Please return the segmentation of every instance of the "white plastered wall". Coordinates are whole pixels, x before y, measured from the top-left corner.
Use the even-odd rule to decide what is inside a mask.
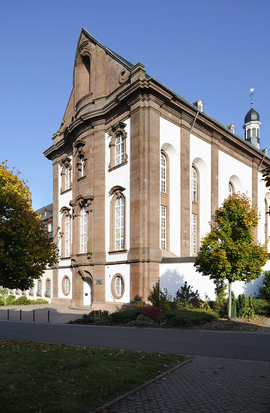
[[[204,141],[191,134],[190,139],[190,178],[191,176],[191,172],[192,164],[196,165],[199,171],[200,189],[200,230],[200,239],[204,236],[209,232],[210,228],[209,224],[211,220],[211,145]],[[190,200],[190,206],[192,203],[190,198]],[[193,208],[190,208],[191,213]],[[190,195],[191,197],[191,190]]]
[[[172,123],[160,117],[160,150],[164,150],[168,154],[170,165],[170,251],[176,255],[180,256],[180,208],[180,128]]]
[[[160,289],[166,288],[173,299],[178,289],[187,281],[187,284],[192,286],[194,291],[198,290],[201,299],[204,300],[206,299],[205,293],[211,300],[215,300],[215,293],[214,291],[215,285],[212,279],[211,281],[208,276],[203,276],[195,270],[194,264],[189,262],[190,263],[166,263],[160,264]],[[251,295],[255,296],[258,294],[258,290],[262,285],[262,277],[261,277],[247,284],[238,280],[232,284],[232,290],[236,297],[244,292],[247,297]],[[270,270],[270,262],[269,260],[263,268],[263,271]],[[226,279],[225,282],[227,284]]]
[[[58,271],[58,296],[59,298],[63,298],[72,299],[72,268],[59,268]],[[68,295],[63,294],[62,285],[63,278],[66,276],[68,276],[70,280],[70,290]]]
[[[106,279],[105,283],[106,287],[106,300],[107,302],[124,303],[130,303],[130,265],[128,264],[117,264],[115,265],[107,265],[106,268],[105,275]],[[125,290],[123,296],[119,299],[114,298],[112,294],[112,285],[111,285],[113,277],[115,274],[119,274],[123,277],[125,286]]]
[[[252,169],[248,166],[225,153],[219,150],[219,206],[221,206],[223,202],[229,195],[228,191],[228,187],[229,181],[233,182],[235,188],[235,192],[245,193],[251,200],[252,196]]]
[[[119,167],[109,172],[108,167],[110,160],[110,150],[109,145],[111,138],[107,133],[105,137],[106,141],[106,158],[105,162],[106,184],[106,199],[105,216],[106,240],[107,262],[114,262],[116,259],[116,255],[109,255],[108,253],[110,250],[110,204],[112,197],[109,193],[110,189],[114,187],[115,185],[119,185],[125,188],[123,192],[125,199],[125,245],[127,250],[131,249],[130,248],[130,119],[123,121],[126,125],[125,131],[127,132],[126,145],[126,152],[128,156],[127,164]],[[117,254],[117,262],[118,261],[123,261],[127,260],[127,252],[122,254]]]

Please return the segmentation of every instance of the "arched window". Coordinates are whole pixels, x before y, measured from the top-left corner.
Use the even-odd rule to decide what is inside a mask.
[[[160,231],[160,246],[161,250],[166,250],[166,206],[161,205],[161,209],[160,214],[161,214]]]
[[[191,192],[192,202],[197,202],[197,172],[195,168],[196,167],[192,167],[191,176]]]
[[[87,215],[86,208],[84,205],[81,209],[80,220],[80,253],[86,253],[87,251]]]
[[[118,122],[117,124],[111,127],[108,133],[111,137],[109,144],[110,152],[110,160],[108,168],[109,168],[109,171],[119,167],[127,162],[128,158],[126,146],[127,133],[125,130],[126,124],[122,122]]]
[[[200,242],[200,234],[199,230],[200,226],[200,185],[199,177],[200,179],[199,171],[198,167],[194,164],[191,169],[191,197],[192,203],[190,223],[190,247],[191,255],[197,255],[198,249]]]
[[[123,197],[119,197],[116,201],[115,206],[115,250],[117,250],[124,249],[125,241],[124,237],[125,229],[125,201]]]
[[[232,196],[233,194],[233,188],[231,182],[229,182],[228,185],[228,196]]]
[[[126,189],[120,186],[115,186],[108,193],[113,196],[110,203],[110,253],[116,253],[117,251],[121,251],[125,250],[126,246],[126,239],[125,233],[126,229],[125,222],[125,217],[126,213],[125,211],[126,205],[126,201],[123,192]]]
[[[65,172],[65,190],[68,190],[70,187],[70,172],[71,172],[69,167],[66,167]]]
[[[124,161],[124,141],[122,133],[118,135],[115,142],[115,160],[116,160],[115,164],[118,165],[122,164]]]
[[[160,187],[161,192],[166,192],[166,158],[164,154],[162,153],[161,154],[160,174],[160,181],[161,189]]]
[[[71,219],[70,215],[66,215],[65,220],[65,257],[69,257],[70,255],[70,237],[71,233],[70,231],[71,223]]]
[[[45,295],[46,297],[50,297],[51,295],[51,281],[50,279],[46,279],[46,288]]]

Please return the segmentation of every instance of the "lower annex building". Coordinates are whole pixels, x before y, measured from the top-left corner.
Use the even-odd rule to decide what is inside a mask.
[[[72,90],[60,128],[53,136],[53,143],[43,154],[53,162],[53,217],[54,235],[59,227],[62,235],[59,239],[60,258],[57,267],[53,268],[53,285],[52,302],[76,306],[92,306],[96,308],[112,308],[132,303],[136,300],[148,301],[149,289],[158,282],[172,294],[186,281],[199,291],[202,299],[206,293],[210,298],[214,297],[214,283],[196,272],[193,265],[202,237],[208,232],[211,216],[229,194],[236,192],[245,192],[258,207],[262,216],[256,234],[261,243],[268,243],[269,219],[267,214],[270,195],[261,178],[262,169],[270,165],[270,161],[265,150],[260,150],[260,116],[252,107],[245,117],[244,130],[244,139],[235,134],[235,125],[224,126],[204,112],[201,99],[192,104],[147,74],[141,62],[133,65],[99,42],[83,28],[79,38],[75,58]],[[235,283],[234,289],[237,294],[243,291],[248,295],[256,290],[255,284],[245,286],[241,283]]]

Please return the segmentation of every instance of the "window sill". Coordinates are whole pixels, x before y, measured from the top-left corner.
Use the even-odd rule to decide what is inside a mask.
[[[83,180],[86,179],[86,175],[82,176],[77,179],[78,182]]]
[[[110,255],[117,254],[126,253],[129,251],[126,249],[121,249],[123,250],[109,251],[108,254]]]
[[[124,162],[118,165],[116,165],[108,169],[109,173],[110,172],[118,168],[127,164],[129,162],[127,161]]]
[[[71,187],[63,191],[60,191],[60,195],[67,193],[72,190],[72,185]]]

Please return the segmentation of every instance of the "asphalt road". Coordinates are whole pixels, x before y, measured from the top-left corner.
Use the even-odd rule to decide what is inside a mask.
[[[146,329],[123,327],[113,327],[58,324],[32,323],[7,321],[0,321],[0,338],[4,338],[24,340],[30,340],[39,342],[60,343],[72,345],[119,349],[123,349],[137,351],[144,351],[172,353],[193,356],[218,357],[251,360],[257,360],[270,361],[270,334],[245,332],[226,332],[193,330],[159,329]]]

